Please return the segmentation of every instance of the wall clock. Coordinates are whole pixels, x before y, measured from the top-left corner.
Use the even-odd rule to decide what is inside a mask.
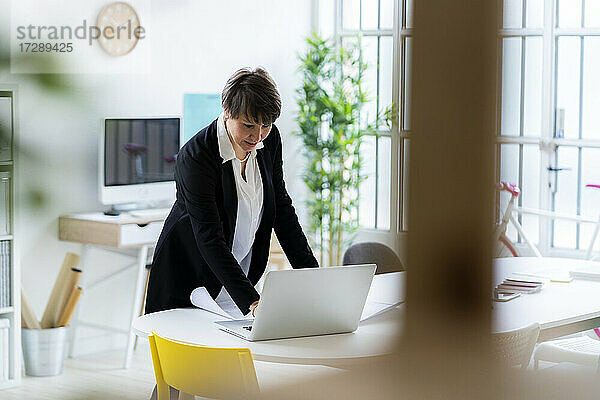
[[[114,2],[107,5],[100,11],[97,21],[97,25],[101,30],[102,33],[98,39],[101,46],[107,53],[113,56],[121,56],[126,54],[133,50],[139,39],[136,34],[136,28],[140,27],[140,23],[138,15],[131,5],[124,2]]]

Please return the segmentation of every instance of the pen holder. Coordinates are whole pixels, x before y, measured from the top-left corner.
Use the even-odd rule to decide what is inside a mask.
[[[22,329],[22,343],[25,368],[26,374],[30,376],[52,376],[62,374],[63,362],[66,352],[67,326],[63,327],[44,329]]]

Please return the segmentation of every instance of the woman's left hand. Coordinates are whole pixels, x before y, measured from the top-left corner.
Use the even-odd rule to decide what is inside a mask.
[[[249,308],[253,317],[255,316],[255,311],[258,306],[259,302],[260,301],[255,301],[255,302],[251,304]]]

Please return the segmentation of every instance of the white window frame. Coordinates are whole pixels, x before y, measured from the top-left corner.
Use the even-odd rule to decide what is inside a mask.
[[[404,101],[405,97],[401,91],[404,86],[404,79],[401,74],[403,62],[406,56],[404,42],[406,38],[412,36],[412,29],[405,28],[406,22],[406,5],[410,0],[394,0],[394,20],[392,29],[364,30],[347,30],[342,27],[343,0],[334,0],[334,39],[336,44],[340,43],[342,37],[353,36],[360,33],[364,36],[391,36],[393,41],[392,98],[394,102],[398,102],[398,117],[394,118],[391,129],[378,131],[378,135],[390,137],[391,146],[390,175],[390,193],[389,206],[390,214],[389,229],[371,228],[360,227],[356,235],[355,241],[375,241],[385,243],[399,251],[403,246],[406,228],[404,206],[406,197],[400,194],[405,192],[406,181],[403,156],[404,152],[405,142],[410,136],[410,132],[399,126],[399,120],[403,121],[405,106]],[[318,0],[313,0],[313,29],[318,32]],[[374,219],[377,228],[377,212]],[[359,6],[362,11],[362,0]],[[376,203],[382,200],[377,198]]]
[[[578,164],[578,199],[577,209],[579,214],[581,203],[580,195],[582,188],[581,148],[600,148],[600,141],[596,140],[556,138],[554,134],[555,130],[555,115],[557,92],[557,45],[559,37],[570,36],[586,37],[593,36],[600,36],[600,28],[559,28],[556,23],[558,19],[558,0],[544,0],[544,23],[542,28],[503,28],[501,17],[498,33],[497,118],[496,133],[497,151],[496,163],[497,179],[500,179],[501,144],[520,144],[520,158],[522,158],[522,144],[537,144],[540,149],[540,161],[539,209],[554,211],[552,193],[548,183],[555,178],[546,168],[555,165],[556,151],[558,147],[574,147],[579,149]],[[502,73],[502,40],[508,37],[522,37],[521,60],[521,91],[520,136],[501,135]],[[542,81],[542,129],[540,137],[523,136],[523,105],[525,37],[541,36],[543,42]],[[552,237],[553,227],[552,218],[539,218],[539,248],[542,254],[549,256],[583,257],[588,244],[579,242],[579,228],[577,228],[577,249],[556,248],[552,246]],[[522,26],[526,26],[526,12],[527,0],[523,0]],[[579,128],[581,137],[581,125],[582,93],[580,89],[580,121]],[[583,50],[580,54],[580,71],[583,71]],[[519,160],[519,179],[522,179],[522,162]],[[502,16],[503,2],[499,2],[499,12]],[[585,0],[582,0],[582,16],[585,11]],[[580,73],[580,88],[583,82],[583,73]]]

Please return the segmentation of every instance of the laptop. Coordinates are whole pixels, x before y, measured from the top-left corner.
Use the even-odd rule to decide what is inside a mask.
[[[247,340],[252,341],[354,332],[357,329],[369,290],[376,268],[374,264],[273,271],[267,272],[259,305],[254,319],[222,321],[216,322],[222,330]]]

